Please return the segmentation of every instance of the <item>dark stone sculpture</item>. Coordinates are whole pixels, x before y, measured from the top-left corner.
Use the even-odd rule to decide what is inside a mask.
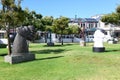
[[[32,40],[34,37],[34,30],[35,30],[33,26],[27,26],[29,27],[26,26],[24,27],[19,27],[17,30],[17,35],[16,36],[13,44],[12,55],[26,55],[24,54],[29,53],[28,46],[29,48],[27,40]]]
[[[21,62],[26,61],[34,60],[35,58],[35,54],[33,54],[29,53],[29,49],[27,48],[29,48],[28,41],[26,40],[30,40],[30,41],[34,39],[35,28],[32,26],[23,26],[25,27],[21,27],[17,28],[17,34],[13,43],[12,54],[10,55],[5,56],[5,62],[10,62],[12,64]]]
[[[51,30],[49,30],[49,33],[50,37],[49,35],[50,40],[51,41],[46,44],[49,46],[54,46],[54,42],[53,44],[52,39]]]

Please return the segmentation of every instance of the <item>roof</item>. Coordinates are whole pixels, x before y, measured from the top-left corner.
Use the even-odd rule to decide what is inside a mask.
[[[78,19],[71,18],[70,21],[71,22],[77,23],[82,22],[93,22],[97,23],[98,22],[97,19],[91,18],[76,18]]]
[[[84,18],[84,21],[87,22],[98,22],[96,19],[92,18]]]

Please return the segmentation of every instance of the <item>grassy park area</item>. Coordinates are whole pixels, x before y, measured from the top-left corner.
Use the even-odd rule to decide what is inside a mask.
[[[39,44],[35,43],[31,43],[30,46],[30,52],[36,54],[36,60],[28,62],[18,63],[20,64],[13,64],[13,65],[4,62],[4,57],[7,53],[7,49],[5,48],[0,48],[0,80],[120,80],[120,44],[105,44],[106,50],[106,51],[102,53],[98,53],[92,52],[92,48],[93,44],[91,43],[87,44],[87,46],[86,47],[82,47],[77,43],[65,43],[62,47],[61,44],[55,44],[55,46],[51,47],[50,47],[45,44],[41,43]]]

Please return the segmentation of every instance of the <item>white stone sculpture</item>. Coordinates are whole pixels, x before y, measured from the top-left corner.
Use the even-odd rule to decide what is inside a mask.
[[[105,36],[103,32],[101,32],[103,31],[99,29],[95,31],[94,36],[94,40],[93,38],[94,44],[93,51],[96,52],[103,52],[105,49],[103,45],[103,40]]]
[[[104,34],[101,30],[96,30],[94,34],[94,40],[93,38],[94,43],[94,47],[104,47],[103,44],[103,40],[105,35]]]

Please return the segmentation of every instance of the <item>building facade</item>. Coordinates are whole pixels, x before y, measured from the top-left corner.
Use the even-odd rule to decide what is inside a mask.
[[[105,24],[105,23],[101,21],[102,16],[105,16],[103,15],[96,15],[91,17],[95,19],[98,21],[98,28],[105,30],[107,32],[107,36],[111,37],[115,37],[120,38],[120,26],[111,24]]]

